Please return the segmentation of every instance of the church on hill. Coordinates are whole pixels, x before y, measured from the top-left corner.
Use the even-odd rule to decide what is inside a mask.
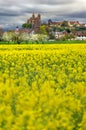
[[[33,13],[31,17],[27,20],[27,24],[28,23],[32,25],[32,30],[33,28],[34,32],[38,32],[39,29],[41,24],[41,15],[39,13],[36,17],[34,13]]]

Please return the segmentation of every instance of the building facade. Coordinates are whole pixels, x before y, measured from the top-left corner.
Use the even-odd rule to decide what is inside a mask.
[[[37,33],[40,27],[41,23],[41,15],[39,13],[36,17],[35,14],[33,12],[32,17],[31,17],[27,20],[27,24],[28,23],[32,25],[32,29],[33,29],[35,33]]]

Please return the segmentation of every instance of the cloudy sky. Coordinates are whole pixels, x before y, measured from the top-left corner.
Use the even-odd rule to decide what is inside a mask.
[[[0,0],[0,27],[10,27],[14,26],[14,27],[18,25],[22,25],[22,23],[25,23],[29,17],[30,17],[33,12],[37,14],[37,13],[41,13],[42,17],[42,20],[51,19],[55,20],[55,21],[72,20],[80,20],[78,21],[86,23],[86,0],[50,0],[52,1],[48,0]]]

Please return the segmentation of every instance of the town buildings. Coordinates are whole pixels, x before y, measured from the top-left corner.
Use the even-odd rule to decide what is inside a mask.
[[[52,21],[50,18],[47,23],[43,24],[45,25],[47,32],[48,30],[48,34],[51,38],[52,36],[57,40],[59,40],[64,37],[67,37],[67,34],[69,38],[69,35],[73,37],[86,37],[86,30],[77,30],[78,27],[78,29],[81,28],[86,28],[86,25],[81,23],[78,21],[56,21],[58,22]],[[20,29],[16,28],[16,32],[20,31],[18,32],[22,33],[28,33],[30,35],[36,34],[40,32],[40,30],[39,32],[40,26],[44,25],[41,23],[41,15],[39,14],[35,15],[34,12],[31,17],[26,20],[28,21],[24,24],[29,24],[32,26],[29,28],[23,28],[19,30]]]

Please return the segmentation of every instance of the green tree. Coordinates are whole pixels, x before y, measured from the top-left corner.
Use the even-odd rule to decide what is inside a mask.
[[[53,26],[52,29],[54,32],[57,31],[57,27],[55,26]]]
[[[71,33],[71,29],[69,28],[67,28],[65,29],[67,33]]]
[[[32,28],[32,24],[26,23],[25,23],[21,26],[24,28]]]
[[[69,27],[68,21],[63,21],[61,26],[64,27]]]
[[[41,25],[39,29],[39,34],[43,34],[47,35],[46,25],[45,27],[45,25]]]
[[[61,40],[71,40],[75,38],[75,35],[72,33],[69,34],[68,32],[66,35],[61,38]]]

